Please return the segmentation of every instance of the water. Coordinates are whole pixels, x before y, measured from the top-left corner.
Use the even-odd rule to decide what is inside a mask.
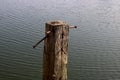
[[[77,25],[78,27],[79,28],[70,30],[69,43],[69,52],[68,75],[68,80],[120,80],[120,13],[120,1],[118,0],[62,0],[27,0],[0,0],[0,80],[42,80],[42,65],[43,43],[40,44],[36,49],[32,49],[32,45],[34,44],[40,39],[44,36],[44,27],[45,22],[52,20],[61,20],[65,21],[70,25]]]

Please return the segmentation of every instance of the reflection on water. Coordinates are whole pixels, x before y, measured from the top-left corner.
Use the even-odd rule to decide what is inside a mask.
[[[71,25],[75,25],[80,26],[76,29],[70,30],[69,43],[69,52],[68,75],[68,80],[116,80],[120,79],[120,23],[120,1],[118,0],[71,0],[73,1],[65,0],[43,0],[45,1],[40,0],[34,1],[36,0],[11,0],[13,1],[7,0],[1,0],[0,3],[0,36],[1,34],[0,41],[0,80],[42,80],[42,60],[43,48],[43,44],[42,42],[36,50],[32,49],[32,45],[44,36],[44,23],[50,20],[63,20],[67,22]]]

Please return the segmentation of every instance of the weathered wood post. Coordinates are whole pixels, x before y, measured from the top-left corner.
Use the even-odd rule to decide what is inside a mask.
[[[46,24],[46,34],[47,38],[44,41],[44,47],[43,62],[43,80],[67,80],[67,70],[68,54],[68,42],[69,28],[68,24],[62,21],[50,21],[52,22],[47,22]],[[47,32],[50,32],[49,35]]]

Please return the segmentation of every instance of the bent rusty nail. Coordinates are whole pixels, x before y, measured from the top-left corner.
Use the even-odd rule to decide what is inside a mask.
[[[33,46],[33,48],[37,47],[37,45],[47,38],[49,34],[51,31],[47,31],[46,34],[48,34],[44,37],[38,42]]]

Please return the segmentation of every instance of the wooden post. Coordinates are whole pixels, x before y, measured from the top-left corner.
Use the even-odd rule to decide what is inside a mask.
[[[46,32],[51,31],[50,32],[49,35],[46,33],[47,36],[47,37],[44,41],[44,47],[43,62],[43,80],[67,80],[67,69],[68,55],[67,50],[68,52],[68,40],[69,28],[68,24],[62,21],[50,21],[52,22],[47,22],[46,25]]]

